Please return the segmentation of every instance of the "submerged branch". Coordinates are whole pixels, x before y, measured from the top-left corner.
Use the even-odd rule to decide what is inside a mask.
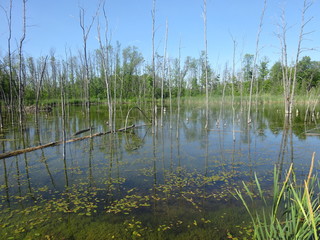
[[[0,154],[0,159],[4,159],[10,157],[15,156],[20,154],[29,152],[44,148],[56,146],[61,144],[64,142],[61,140],[59,141],[53,142],[42,145],[17,150],[5,153]],[[65,142],[65,143],[69,143],[78,141],[86,139],[104,135],[112,133],[110,132],[112,131],[108,131],[106,132],[102,132],[86,136],[70,139]],[[115,131],[118,132],[123,132],[129,129],[140,127],[133,124],[127,127],[121,128]]]
[[[92,130],[93,128],[92,127],[87,129],[81,130],[79,131],[74,134],[73,136],[79,135],[85,132]]]

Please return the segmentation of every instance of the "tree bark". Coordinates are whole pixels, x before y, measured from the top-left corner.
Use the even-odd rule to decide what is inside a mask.
[[[26,4],[27,0],[23,0],[23,18],[22,16],[23,21],[23,25],[22,32],[23,32],[22,36],[20,40],[19,47],[19,74],[18,79],[19,77],[18,90],[18,104],[19,118],[19,122],[21,126],[23,122],[23,86],[24,78],[23,67],[24,69],[23,62],[23,44],[26,37]]]
[[[88,27],[85,26],[85,10],[82,8],[80,8],[80,14],[79,12],[80,22],[80,26],[82,30],[83,46],[84,61],[85,75],[85,105],[87,121],[88,129],[91,125],[90,114],[90,74],[88,61],[87,42],[89,34],[94,22],[96,17],[97,17],[100,6],[100,4],[95,15],[93,16],[91,21]],[[92,132],[89,133],[92,134]]]
[[[152,133],[155,133],[156,122],[155,109],[155,85],[156,79],[155,60],[155,12],[156,0],[153,0],[152,17],[152,76],[153,80],[152,91]]]
[[[161,126],[163,126],[163,122],[164,106],[164,81],[166,80],[167,74],[167,68],[166,64],[167,60],[167,49],[168,31],[168,22],[166,19],[166,26],[165,43],[164,51],[163,64],[163,70],[161,86]]]
[[[13,76],[12,57],[11,48],[12,28],[12,0],[10,0],[9,3],[9,9],[8,11],[4,9],[7,21],[8,29],[8,36],[7,41],[8,55],[9,75],[9,89],[10,94],[9,101],[9,106],[10,110],[9,110],[11,117],[11,124],[14,125],[14,120],[13,93],[13,85],[14,87]]]
[[[36,122],[38,121],[39,105],[40,94],[41,90],[44,77],[46,69],[46,67],[48,56],[46,56],[44,60],[44,62],[42,68],[40,77],[39,82],[37,81],[36,98],[36,110],[35,108],[36,114],[36,119],[35,117]]]
[[[98,39],[100,46],[100,56],[102,61],[102,65],[104,74],[104,78],[107,92],[107,100],[109,113],[108,116],[109,116],[108,123],[110,131],[112,132],[116,129],[113,128],[113,109],[111,95],[111,87],[109,73],[109,51],[108,30],[108,22],[104,6],[103,5],[103,10],[106,27],[105,34],[105,46],[103,46],[100,33],[100,24],[98,24]]]
[[[251,111],[252,99],[253,83],[256,77],[256,66],[259,50],[260,35],[262,30],[264,16],[266,8],[267,0],[264,0],[264,4],[263,9],[261,14],[259,27],[256,40],[256,46],[254,58],[253,65],[253,70],[251,78],[250,87],[249,104],[248,108],[247,123],[250,124],[251,122]]]
[[[208,60],[207,43],[207,1],[205,0],[203,1],[204,7],[203,11],[204,27],[204,36],[205,54],[205,75],[206,93],[206,118],[205,129],[208,129],[209,113],[209,100],[208,83]]]
[[[233,39],[232,38],[233,42],[233,56],[232,73],[232,82],[231,80],[232,88],[232,111],[233,127],[233,141],[235,141],[236,140],[235,135],[235,115],[234,98],[234,88],[235,72],[235,61],[236,45],[236,41]]]
[[[4,128],[3,127],[3,117],[2,114],[3,116],[2,111],[2,101],[0,98],[0,129]]]
[[[286,34],[288,30],[287,24],[285,20],[285,16],[284,9],[281,18],[281,34],[278,34],[281,46],[282,52],[281,62],[282,66],[283,82],[283,86],[284,90],[283,90],[285,109],[285,115],[292,115],[292,111],[294,103],[295,88],[297,79],[297,67],[299,60],[301,52],[302,52],[301,45],[304,38],[309,33],[305,33],[304,30],[305,26],[312,20],[312,17],[306,20],[305,21],[305,17],[306,13],[312,4],[313,3],[307,0],[304,0],[302,13],[301,14],[301,21],[300,30],[294,66],[292,69],[288,65],[287,47],[286,38]]]

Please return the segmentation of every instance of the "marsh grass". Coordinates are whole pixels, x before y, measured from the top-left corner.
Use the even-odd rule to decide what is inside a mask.
[[[236,191],[235,197],[241,200],[251,219],[254,230],[254,239],[264,240],[265,239],[297,239],[301,240],[305,239],[312,240],[310,239],[318,240],[320,232],[320,199],[319,197],[320,183],[316,175],[312,175],[314,164],[315,152],[312,157],[311,165],[308,176],[300,186],[299,182],[296,178],[292,163],[287,173],[285,179],[281,184],[279,180],[280,173],[276,167],[274,169],[274,177],[273,196],[271,208],[268,203],[268,200],[260,185],[259,180],[255,174],[255,184],[260,197],[263,201],[265,206],[259,212],[255,209],[251,207],[250,201],[254,203],[253,194],[253,190],[249,190],[248,186],[243,181],[244,190],[243,194],[238,188]]]
[[[283,95],[279,94],[278,95],[272,94],[259,94],[259,95],[257,99],[259,104],[263,103],[268,104],[277,104],[284,105],[284,102]],[[201,104],[203,105],[205,102],[205,97],[204,95],[201,95],[197,96],[186,96],[181,98],[181,99],[185,104],[185,102],[189,102]],[[296,95],[295,98],[295,102],[297,106],[304,105],[308,103],[309,99],[307,95]],[[234,100],[236,104],[240,104],[242,100],[243,104],[247,104],[249,100],[249,96],[243,96],[242,98],[239,96],[234,96]],[[222,95],[210,95],[209,100],[209,104],[212,103],[220,103],[222,99],[221,100]],[[232,96],[226,95],[224,98],[224,103],[229,104],[231,104],[232,100]],[[256,103],[255,98],[252,104],[255,105]]]

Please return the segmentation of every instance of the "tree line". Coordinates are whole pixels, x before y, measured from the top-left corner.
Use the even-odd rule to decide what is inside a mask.
[[[109,73],[111,95],[119,99],[151,99],[153,82],[155,82],[155,98],[161,98],[163,56],[156,54],[156,78],[153,80],[151,65],[147,64],[142,54],[136,46],[128,46],[121,50],[121,45],[107,47],[110,53],[108,71],[104,71],[100,48],[89,54],[89,61],[90,95],[93,100],[103,100],[107,98],[105,75]],[[60,98],[60,87],[59,78],[63,77],[65,81],[65,89],[69,100],[79,101],[85,97],[85,67],[83,63],[83,55],[75,56],[70,52],[65,59],[58,59],[53,50],[49,55],[37,58],[31,56],[22,58],[22,91],[25,104],[35,104],[39,99],[46,102],[55,101]],[[181,96],[199,96],[205,94],[205,67],[204,52],[197,58],[188,56],[184,60],[181,67],[181,79],[179,75],[179,60],[174,58],[167,61],[168,75],[164,81],[163,90],[164,98],[169,98],[169,88],[171,88],[172,96],[177,98],[178,88],[181,83]],[[223,84],[227,85],[225,93],[231,95],[231,83],[233,82],[235,89],[235,95],[249,95],[250,82],[253,72],[253,54],[245,54],[242,60],[243,67],[235,74],[235,79],[231,81],[232,72],[227,63],[222,72],[214,71],[210,63],[208,67],[208,83],[210,95],[222,95]],[[2,58],[0,64],[0,89],[2,102],[8,107],[18,101],[19,56],[12,53],[10,65],[8,55]],[[254,87],[259,93],[266,94],[280,95],[283,91],[282,72],[282,65],[279,61],[270,66],[268,58],[264,57],[257,67],[256,83]],[[316,89],[320,82],[320,61],[312,61],[309,56],[305,56],[297,63],[297,94],[307,94],[311,89]]]
[[[79,8],[80,21],[79,20],[83,38],[83,48],[75,54],[66,48],[64,57],[57,56],[53,49],[46,55],[39,57],[28,56],[24,51],[24,41],[26,37],[26,0],[23,0],[23,32],[17,48],[13,50],[11,45],[12,25],[12,0],[9,0],[10,5],[8,9],[4,9],[8,26],[7,51],[5,55],[0,58],[0,82],[1,102],[0,110],[5,109],[12,114],[18,108],[21,117],[24,105],[35,105],[37,110],[41,103],[59,102],[63,93],[67,102],[84,103],[90,109],[90,101],[96,101],[107,100],[110,110],[113,109],[112,103],[117,100],[121,102],[131,100],[139,102],[169,97],[198,96],[206,95],[206,102],[209,96],[229,95],[236,96],[248,96],[264,94],[284,95],[285,99],[287,112],[291,113],[293,97],[296,93],[304,95],[316,90],[320,80],[320,62],[312,60],[308,55],[300,59],[301,51],[301,43],[306,34],[303,29],[310,19],[305,19],[305,14],[312,2],[304,0],[299,41],[296,61],[292,64],[287,63],[286,34],[288,28],[283,18],[282,29],[279,34],[282,52],[280,60],[272,65],[266,56],[258,60],[259,46],[259,34],[257,40],[257,48],[255,54],[245,54],[241,59],[241,66],[237,71],[235,68],[234,59],[231,67],[227,62],[223,69],[214,69],[208,60],[207,51],[207,40],[205,34],[205,50],[201,52],[199,56],[188,56],[181,60],[180,49],[178,58],[168,58],[165,50],[163,55],[154,51],[155,0],[153,0],[152,20],[153,24],[152,36],[153,50],[152,62],[148,62],[136,46],[123,46],[118,42],[112,46],[109,36],[108,23],[103,0],[99,5],[96,14],[86,23],[85,9]],[[87,50],[87,41],[93,26],[97,26],[98,34],[99,48],[92,51]],[[96,20],[102,14],[105,23],[102,31],[101,22]],[[266,4],[262,12],[259,32],[260,34]],[[206,10],[203,13],[206,34]],[[206,8],[206,0],[204,0],[204,11]],[[235,48],[236,42],[233,38]]]

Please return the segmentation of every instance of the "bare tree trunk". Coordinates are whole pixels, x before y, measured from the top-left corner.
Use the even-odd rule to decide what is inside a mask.
[[[11,46],[12,30],[12,0],[9,0],[9,10],[4,10],[6,16],[8,28],[8,37],[7,39],[8,55],[9,75],[9,79],[10,97],[9,103],[11,119],[11,124],[14,125],[14,116],[13,97],[13,84],[14,86],[13,79],[13,74]]]
[[[124,82],[123,70],[121,71],[120,82],[120,86],[121,84],[120,91],[120,103],[122,103],[123,95],[123,84],[124,86],[123,80]]]
[[[301,52],[302,52],[301,45],[304,38],[309,33],[305,33],[304,30],[305,26],[312,20],[312,17],[306,20],[305,21],[305,17],[306,13],[311,6],[313,2],[306,0],[304,0],[303,8],[301,16],[301,23],[297,49],[296,56],[293,69],[288,66],[287,46],[286,39],[286,35],[288,28],[285,19],[284,10],[281,17],[282,24],[281,22],[281,27],[282,33],[278,35],[280,42],[282,50],[282,68],[283,78],[284,94],[285,110],[285,114],[290,114],[291,116],[294,102],[295,88],[297,77],[297,67],[299,60]]]
[[[240,107],[240,111],[242,115],[243,109],[243,73],[240,73],[240,103],[241,101],[240,105],[241,105]]]
[[[306,34],[304,31],[305,26],[310,22],[312,18],[310,18],[307,20],[305,20],[305,15],[308,9],[311,7],[312,4],[313,3],[306,0],[304,0],[304,3],[301,18],[301,22],[299,38],[297,49],[297,52],[295,62],[292,87],[290,98],[289,106],[289,113],[291,114],[292,112],[294,101],[295,87],[297,79],[297,66],[299,61],[300,53],[302,52],[301,47],[302,42],[304,37]]]
[[[105,47],[103,47],[103,45],[100,34],[100,26],[98,23],[98,38],[100,46],[100,52],[104,74],[105,81],[107,92],[107,98],[109,113],[109,121],[108,123],[110,131],[112,132],[116,129],[113,128],[113,109],[111,97],[110,81],[109,76],[109,52],[108,48],[109,44],[108,37],[108,22],[106,14],[104,7],[103,6],[103,10],[105,21],[106,26],[105,35]]]
[[[163,126],[163,122],[164,104],[164,81],[166,80],[167,74],[167,68],[166,64],[167,58],[167,49],[168,31],[168,22],[166,19],[166,27],[165,44],[164,50],[163,65],[163,73],[161,87],[161,127]]]
[[[4,128],[3,127],[3,123],[2,108],[2,99],[0,99],[0,129]]]
[[[152,19],[152,75],[153,79],[152,94],[152,133],[155,133],[155,128],[156,124],[155,117],[156,119],[155,112],[155,83],[156,79],[155,64],[155,12],[156,0],[153,0]]]
[[[49,91],[49,97],[54,98],[56,98],[56,96],[59,96],[57,91],[58,87],[57,80],[59,83],[58,75],[57,64],[57,60],[55,56],[55,51],[56,50],[52,49],[50,51],[50,57],[51,75],[51,91]]]
[[[289,93],[291,81],[288,71],[290,71],[288,69],[287,52],[286,35],[287,29],[287,25],[285,21],[285,17],[284,10],[281,17],[282,24],[281,22],[281,27],[282,33],[278,35],[280,41],[281,47],[281,57],[282,73],[282,77],[284,92],[283,90],[285,109],[285,114],[289,114],[289,107],[288,109],[290,99],[289,97]]]
[[[61,121],[62,127],[62,133],[63,151],[63,161],[66,162],[66,125],[65,106],[65,72],[64,67],[63,65],[61,70],[60,68],[60,77],[59,75],[60,81],[60,89],[61,105],[61,109],[62,119],[61,117],[62,123]],[[65,170],[66,172],[66,169]]]
[[[180,114],[180,110],[181,86],[182,79],[181,66],[181,40],[180,38],[179,49],[178,67],[178,84],[177,101],[178,108],[177,113],[177,119],[176,134],[176,138],[179,139],[179,132]]]
[[[236,140],[235,135],[235,115],[234,98],[234,88],[235,72],[235,61],[236,45],[236,41],[233,39],[232,38],[233,42],[233,57],[232,74],[232,82],[231,80],[232,88],[232,110],[233,126],[233,141],[235,141]]]
[[[307,109],[306,107],[304,122],[307,122],[307,118],[309,111],[310,107],[310,103],[312,95],[311,91],[310,94],[308,98]]]
[[[256,66],[258,55],[260,49],[259,48],[260,36],[262,29],[264,16],[266,8],[267,0],[264,0],[264,4],[263,9],[261,14],[259,28],[256,41],[256,47],[253,64],[253,70],[251,78],[250,87],[249,103],[248,108],[247,124],[251,123],[251,109],[252,99],[253,83],[256,77],[256,70],[257,72]]]
[[[114,106],[113,115],[113,128],[116,129],[116,113],[117,97],[117,87],[118,71],[118,66],[119,68],[118,63],[120,62],[118,62],[120,47],[117,47],[116,58],[115,63],[114,86],[114,101],[113,108]]]
[[[26,4],[27,0],[23,0],[23,25],[22,32],[23,32],[22,36],[20,40],[19,49],[19,74],[18,79],[19,77],[18,90],[18,101],[19,121],[20,125],[22,125],[23,119],[23,84],[24,80],[23,67],[23,44],[26,37]]]
[[[219,128],[220,128],[220,123],[221,123],[223,127],[223,120],[222,115],[224,112],[224,105],[225,93],[226,85],[227,85],[226,81],[228,72],[228,66],[226,62],[224,73],[223,80],[223,85],[222,96],[221,100],[220,107],[219,117],[216,123],[216,127]]]
[[[169,100],[170,116],[169,122],[170,126],[170,129],[172,129],[172,84],[170,72],[171,72],[170,69],[170,62],[168,67],[169,69]]]
[[[243,87],[244,73],[245,72],[241,71],[238,73],[238,77],[240,80],[240,112],[242,116],[244,101],[243,98]],[[240,59],[243,59],[243,55],[241,51],[240,55]],[[243,61],[241,61],[241,69],[243,69]]]
[[[203,11],[204,27],[204,36],[205,54],[205,73],[206,91],[206,118],[205,129],[208,129],[209,113],[209,101],[208,84],[208,61],[207,44],[207,1],[205,0],[203,1],[204,7]]]
[[[93,16],[91,21],[88,27],[85,26],[85,10],[82,8],[80,8],[79,18],[80,24],[81,30],[82,28],[83,46],[84,59],[85,75],[85,103],[87,122],[87,127],[91,129],[91,125],[90,114],[90,74],[88,61],[87,44],[88,37],[96,17],[97,17],[99,8],[100,8],[100,4],[99,6],[95,15],[96,16]],[[92,134],[92,130],[91,130],[90,131],[91,136]]]
[[[39,82],[37,80],[36,88],[37,86],[36,93],[36,114],[35,121],[38,122],[39,105],[40,94],[41,90],[44,77],[46,69],[46,67],[48,56],[46,56],[44,60],[44,62],[42,68],[40,77]]]

